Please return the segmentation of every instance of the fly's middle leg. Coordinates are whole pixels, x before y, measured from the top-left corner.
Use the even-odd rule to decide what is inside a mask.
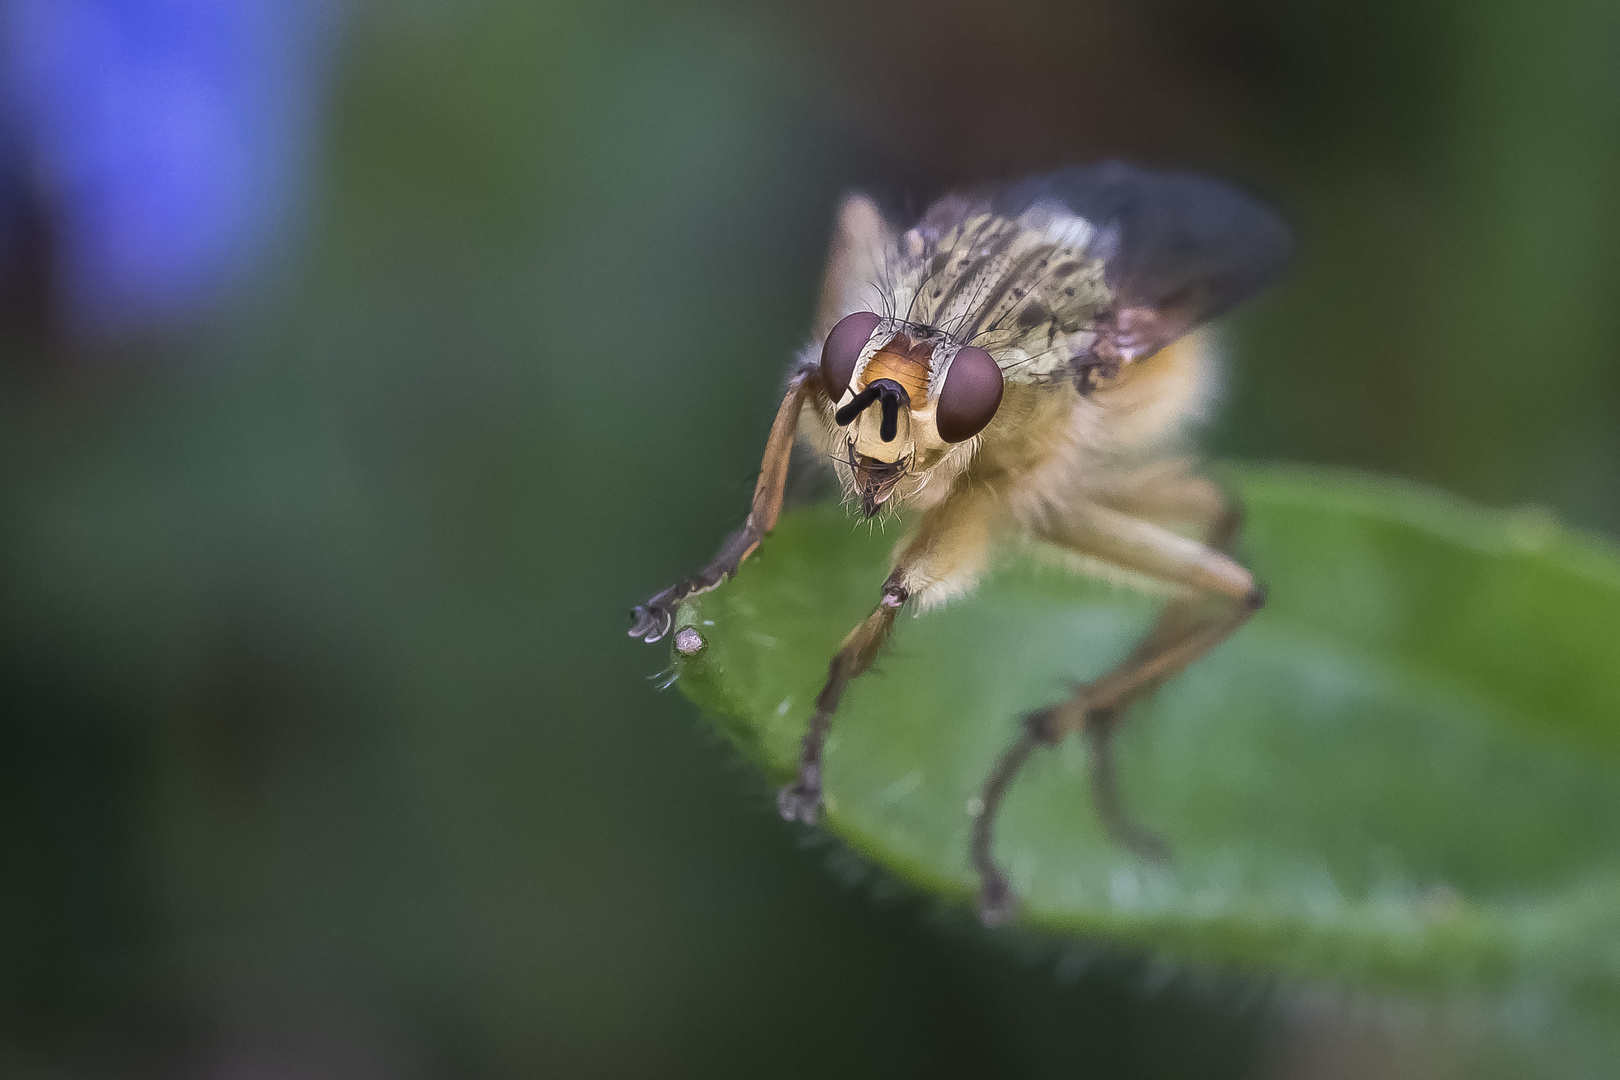
[[[898,571],[885,583],[879,606],[845,638],[829,665],[828,677],[815,702],[815,708],[802,741],[797,778],[778,793],[778,807],[785,820],[814,824],[822,802],[822,757],[833,716],[849,683],[869,668],[890,632],[897,613],[910,596]]]
[[[957,493],[926,513],[898,548],[892,569],[873,612],[847,635],[831,662],[801,746],[797,779],[779,792],[778,805],[784,819],[812,823],[817,819],[822,801],[823,753],[834,715],[850,682],[869,669],[890,633],[898,613],[909,601],[927,606],[972,588],[987,558],[997,506],[981,493]]]

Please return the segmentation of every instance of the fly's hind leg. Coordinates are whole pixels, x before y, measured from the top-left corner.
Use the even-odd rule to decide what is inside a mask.
[[[1171,851],[1162,839],[1129,816],[1119,795],[1112,737],[1130,704],[1149,695],[1172,671],[1168,671],[1156,678],[1143,683],[1109,707],[1094,707],[1085,717],[1080,730],[1087,743],[1093,804],[1104,829],[1115,842],[1150,861],[1167,862]],[[1153,662],[1161,653],[1201,630],[1214,636],[1205,652],[1241,626],[1263,601],[1263,593],[1251,582],[1251,591],[1241,600],[1228,594],[1216,594],[1214,613],[1208,595],[1185,596],[1168,603],[1147,635],[1116,670],[1127,671]],[[1243,521],[1240,507],[1228,496],[1223,495],[1211,485],[1199,483],[1186,494],[1214,499],[1215,521],[1206,534],[1205,545],[1214,551],[1229,555]]]
[[[1011,913],[1012,892],[992,853],[996,814],[1016,775],[1038,747],[1056,745],[1069,734],[1082,733],[1089,741],[1093,800],[1102,824],[1115,841],[1149,859],[1167,858],[1165,844],[1126,815],[1118,795],[1110,737],[1126,710],[1166,679],[1208,652],[1242,625],[1263,603],[1263,593],[1248,572],[1224,554],[1238,530],[1239,514],[1223,505],[1202,544],[1121,511],[1101,506],[1090,507],[1065,528],[1050,537],[1077,552],[1184,589],[1185,595],[1168,604],[1147,636],[1121,663],[1096,680],[1078,686],[1068,699],[1025,716],[1021,736],[997,763],[983,789],[972,841],[972,859],[981,879],[980,916],[988,924],[1000,923]]]

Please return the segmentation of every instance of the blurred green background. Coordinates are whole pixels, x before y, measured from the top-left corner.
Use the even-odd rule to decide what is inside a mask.
[[[407,0],[354,6],[327,22],[327,61],[308,74],[313,140],[269,262],[199,315],[129,332],[82,334],[59,301],[59,205],[36,187],[4,294],[0,381],[0,1075],[32,1077],[1429,1076],[1438,1068],[1424,1039],[1366,1023],[1379,1008],[1208,973],[1164,972],[1088,944],[1059,949],[990,934],[887,885],[777,821],[769,791],[676,695],[654,689],[666,655],[625,638],[627,605],[698,564],[741,518],[785,363],[806,332],[833,204],[852,185],[919,205],[948,187],[1109,156],[1208,170],[1266,193],[1297,224],[1302,256],[1291,280],[1233,321],[1226,400],[1208,441],[1216,456],[1343,463],[1414,477],[1494,505],[1540,504],[1589,529],[1620,530],[1620,202],[1620,5],[1583,0],[1330,4],[1181,0],[693,4]]]

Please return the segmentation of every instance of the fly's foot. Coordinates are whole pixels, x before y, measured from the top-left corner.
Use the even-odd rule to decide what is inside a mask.
[[[984,875],[977,901],[977,910],[981,924],[988,928],[995,928],[1008,922],[1017,908],[1017,900],[1004,876],[997,870],[992,869]]]
[[[780,789],[777,800],[779,810],[784,820],[800,822],[807,825],[816,824],[822,802],[822,792],[819,776],[801,774],[797,781]]]
[[[637,605],[632,610],[633,624],[628,635],[652,644],[668,634],[674,622],[678,601],[674,595],[675,589],[667,589],[648,600],[645,604]]]

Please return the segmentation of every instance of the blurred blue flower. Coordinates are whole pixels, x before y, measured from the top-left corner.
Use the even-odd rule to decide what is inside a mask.
[[[0,200],[26,190],[32,211],[45,215],[55,313],[75,336],[102,339],[183,322],[229,294],[269,254],[299,202],[306,175],[330,40],[338,26],[332,3],[321,0],[11,0],[0,4]],[[6,256],[5,226],[0,224],[0,260]]]

